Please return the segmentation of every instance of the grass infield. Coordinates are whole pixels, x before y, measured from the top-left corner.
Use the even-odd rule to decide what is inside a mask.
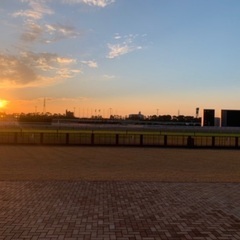
[[[207,132],[203,131],[189,131],[186,127],[186,131],[176,131],[170,130],[172,131],[160,130],[141,130],[123,129],[119,130],[115,129],[114,130],[110,129],[97,129],[97,130],[78,128],[54,128],[50,126],[46,127],[19,127],[15,126],[17,127],[1,127],[0,130],[0,134],[3,133],[58,133],[76,133],[89,134],[93,133],[98,134],[107,134],[111,135],[120,134],[145,135],[156,135],[179,136],[201,136],[210,137],[214,136],[219,137],[240,137],[240,132],[225,132],[211,131]]]

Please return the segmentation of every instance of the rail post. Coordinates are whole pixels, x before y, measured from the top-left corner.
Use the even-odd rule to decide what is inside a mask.
[[[41,132],[40,135],[40,144],[43,144],[43,138],[44,140],[43,133],[44,132]]]
[[[69,133],[66,133],[66,145],[69,145]]]
[[[143,143],[143,134],[141,134],[140,137],[140,144],[142,147]]]
[[[94,145],[94,133],[91,133],[91,145]]]
[[[115,140],[116,138],[116,142],[115,142],[117,146],[119,143],[119,134],[116,134],[115,138],[116,136]]]
[[[215,147],[215,136],[212,136],[212,147]]]
[[[238,148],[238,143],[239,145],[238,141],[239,143],[238,137],[235,137],[235,147]]]
[[[167,144],[167,135],[164,135],[164,145],[166,148]]]
[[[17,144],[18,142],[18,132],[15,132],[14,139],[14,143]]]
[[[187,141],[187,146],[191,148],[194,147],[194,138],[193,138],[190,136],[188,136]]]

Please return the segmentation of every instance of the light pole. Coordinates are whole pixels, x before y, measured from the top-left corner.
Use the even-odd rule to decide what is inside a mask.
[[[109,108],[110,115],[109,118],[111,118],[112,112],[112,108]]]

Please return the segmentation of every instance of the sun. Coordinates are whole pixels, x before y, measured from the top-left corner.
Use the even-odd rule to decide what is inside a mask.
[[[6,100],[0,99],[0,108],[4,108],[8,103],[8,101]]]

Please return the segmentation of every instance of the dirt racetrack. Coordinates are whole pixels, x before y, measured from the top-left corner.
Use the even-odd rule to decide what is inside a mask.
[[[240,182],[240,150],[222,150],[200,149],[180,149],[172,148],[168,149],[160,148],[142,148],[108,147],[65,147],[25,146],[0,146],[0,180],[4,181],[11,180],[74,180],[107,181],[151,181],[174,182]]]

